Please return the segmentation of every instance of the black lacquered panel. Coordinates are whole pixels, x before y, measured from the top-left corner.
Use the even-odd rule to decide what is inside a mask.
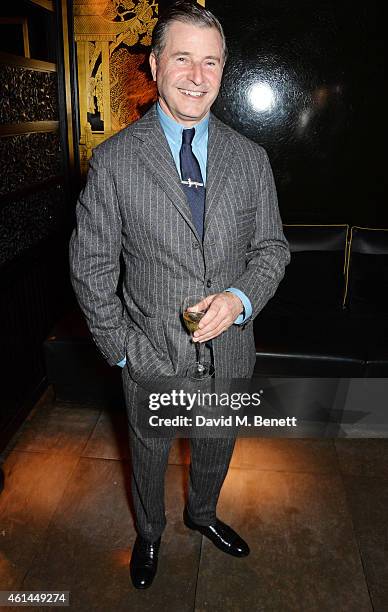
[[[387,190],[385,140],[386,109],[383,105],[384,72],[383,47],[384,34],[375,3],[337,2],[333,0],[310,2],[299,0],[274,2],[267,0],[237,2],[230,0],[207,0],[206,4],[220,19],[226,32],[230,53],[221,93],[213,109],[220,118],[267,149],[274,171],[279,193],[280,206],[284,223],[337,223],[386,225],[388,218],[385,202]]]

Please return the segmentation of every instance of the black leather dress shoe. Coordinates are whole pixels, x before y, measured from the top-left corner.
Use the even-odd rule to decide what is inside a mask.
[[[145,540],[141,537],[137,536],[133,550],[130,563],[130,573],[133,585],[136,589],[145,589],[150,587],[156,574],[158,561],[158,556],[161,538],[152,543]]]
[[[204,526],[194,523],[189,516],[185,507],[183,518],[184,524],[190,529],[198,531],[203,535],[213,542],[215,546],[224,552],[237,557],[243,557],[248,555],[250,551],[248,544],[230,527],[218,519],[217,518],[214,526]]]

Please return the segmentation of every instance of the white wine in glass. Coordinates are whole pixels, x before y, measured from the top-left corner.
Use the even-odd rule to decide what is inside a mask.
[[[183,322],[193,338],[194,333],[198,328],[199,323],[206,313],[207,309],[198,309],[197,304],[204,300],[203,296],[197,295],[190,295],[183,300],[182,309]],[[189,367],[186,374],[189,379],[196,380],[202,380],[214,376],[214,366],[209,362],[203,360],[203,344],[199,342],[195,342],[196,354],[196,363]]]

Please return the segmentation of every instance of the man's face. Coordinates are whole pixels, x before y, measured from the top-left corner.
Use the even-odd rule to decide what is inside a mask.
[[[160,105],[167,114],[176,121],[188,127],[200,122],[208,113],[219,91],[223,69],[222,40],[220,35],[216,29],[211,27],[201,27],[176,21],[172,21],[166,33],[166,45],[158,59],[151,53],[150,64],[153,77],[157,84]]]

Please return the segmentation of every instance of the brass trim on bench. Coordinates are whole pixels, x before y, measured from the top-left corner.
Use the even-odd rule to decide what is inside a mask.
[[[292,224],[288,224],[284,223],[282,227],[313,227],[311,228],[318,227],[330,227],[347,228],[346,232],[345,241],[344,264],[343,272],[344,278],[346,273],[347,259],[348,243],[348,239],[350,231],[350,227],[349,224]],[[344,306],[344,299],[343,304]]]
[[[352,226],[350,230],[350,237],[348,245],[347,256],[346,266],[345,285],[345,289],[343,303],[343,307],[345,307],[348,291],[349,278],[350,258],[351,248],[353,237],[353,230],[358,229],[373,231],[387,231],[388,233],[388,228],[375,228],[360,226]]]

